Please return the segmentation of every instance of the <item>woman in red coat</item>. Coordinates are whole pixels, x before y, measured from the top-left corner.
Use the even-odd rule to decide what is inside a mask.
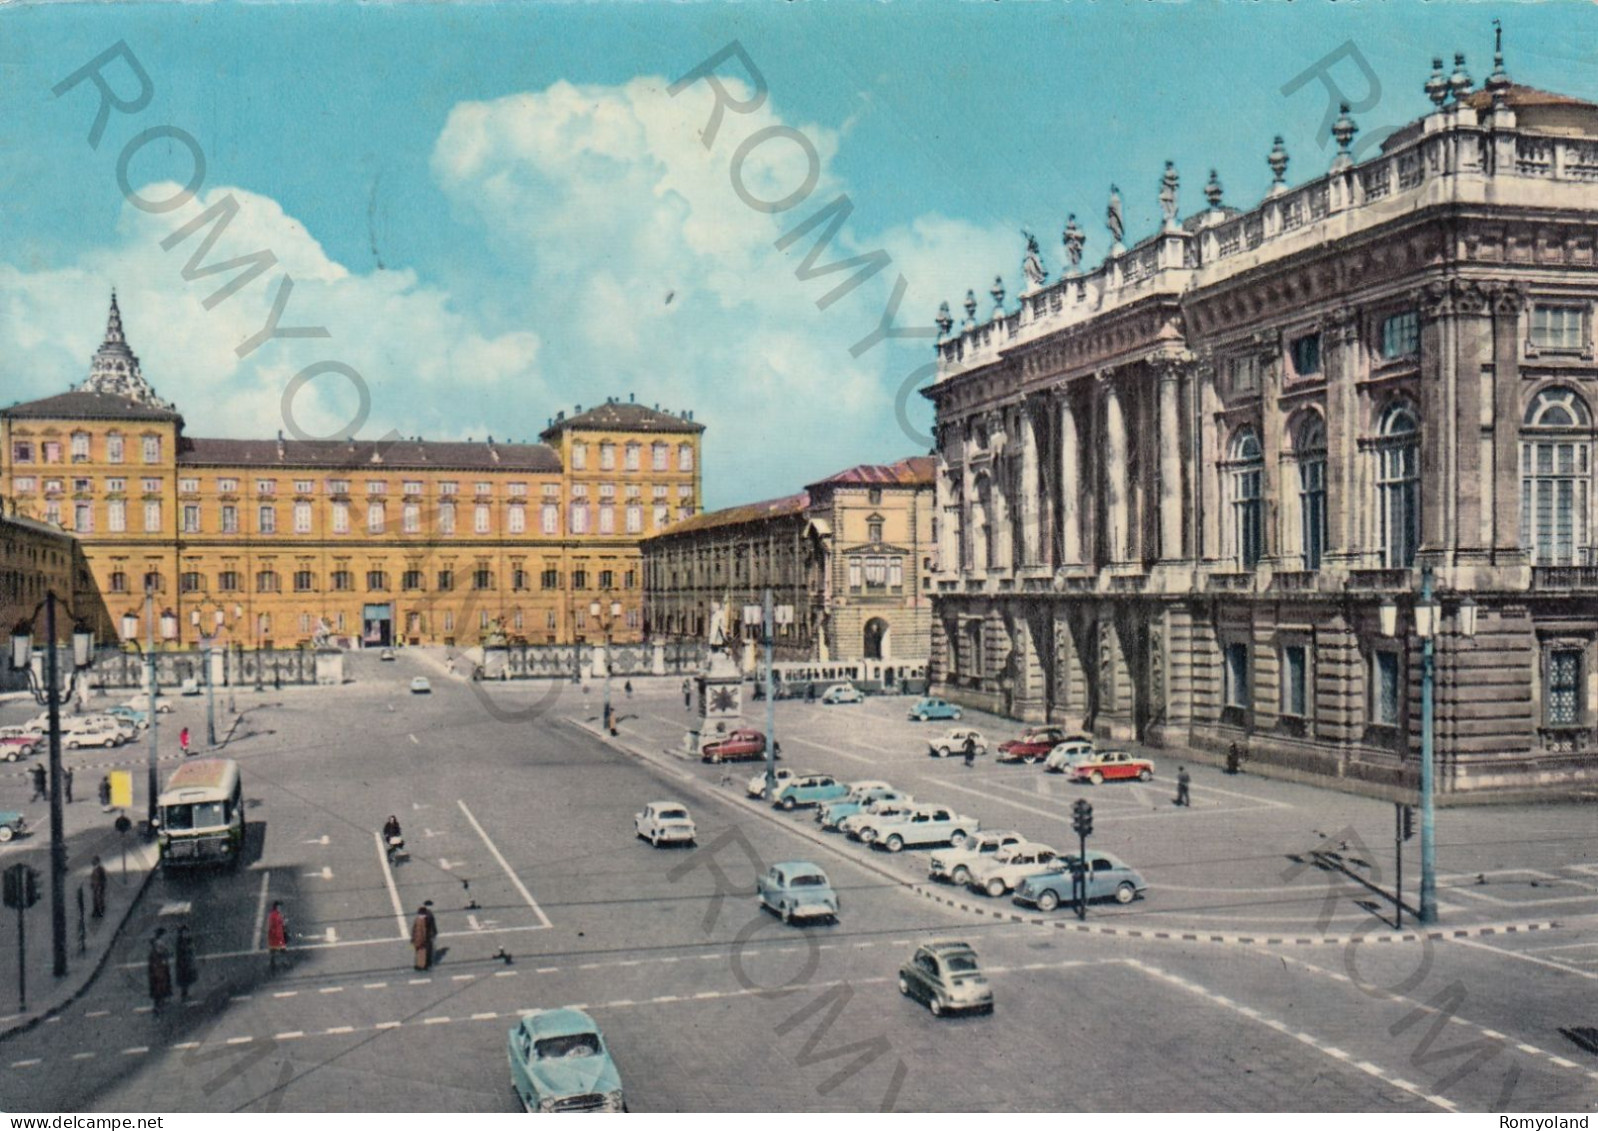
[[[285,918],[281,910],[280,902],[274,901],[267,918],[267,943],[269,951],[269,969],[276,971],[279,953],[283,955],[285,963],[288,944],[288,931]]]

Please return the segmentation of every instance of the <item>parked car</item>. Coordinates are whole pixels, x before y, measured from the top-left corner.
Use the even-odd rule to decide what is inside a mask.
[[[102,747],[119,747],[127,740],[125,732],[111,723],[64,732],[62,738],[63,745],[68,749],[77,749],[85,746]]]
[[[1129,903],[1146,892],[1147,884],[1142,875],[1111,854],[1090,850],[1086,856],[1088,862],[1087,897],[1089,901],[1112,897],[1122,904]],[[1074,901],[1071,864],[1078,858],[1074,854],[1060,857],[1051,863],[1047,871],[1024,878],[1014,891],[1013,902],[1034,907],[1047,912]]]
[[[819,697],[822,705],[854,704],[864,703],[865,695],[851,683],[841,683],[830,687]]]
[[[572,1007],[533,1012],[523,1017],[508,1033],[508,1054],[512,1087],[526,1111],[546,1113],[626,1111],[621,1078],[596,1024],[584,1011]]]
[[[1105,751],[1076,765],[1070,772],[1072,779],[1097,785],[1107,780],[1136,780],[1147,782],[1153,780],[1155,769],[1154,762],[1147,758],[1136,756],[1124,751]]]
[[[1068,773],[1078,765],[1092,758],[1095,754],[1095,749],[1092,739],[1082,736],[1073,736],[1055,746],[1049,753],[1044,763],[1045,771],[1057,773]]]
[[[1044,761],[1053,748],[1068,738],[1063,728],[1055,726],[1027,727],[1018,738],[1001,743],[997,749],[996,762],[1018,762],[1030,765]]]
[[[902,800],[878,800],[866,804],[856,813],[842,818],[838,824],[838,829],[850,838],[868,843],[875,834],[874,830],[877,823],[910,812],[914,807],[914,803],[908,797]]]
[[[757,878],[757,899],[762,906],[772,911],[790,925],[800,919],[824,918],[834,922],[838,920],[839,900],[823,870],[815,864],[802,861],[790,861],[772,865]]]
[[[819,774],[793,778],[778,787],[772,799],[773,805],[789,811],[799,807],[837,800],[848,795],[849,785],[838,781],[830,775]]]
[[[972,865],[1025,840],[1020,832],[1012,830],[987,830],[969,836],[961,846],[938,850],[931,855],[929,878],[936,880],[946,880],[963,885],[970,881]]]
[[[664,843],[680,843],[692,845],[696,838],[696,827],[686,807],[680,803],[669,801],[655,801],[647,804],[643,810],[635,815],[635,830],[637,836],[649,841],[651,845],[658,848]]]
[[[928,744],[929,755],[946,758],[952,755],[958,756],[962,754],[966,740],[970,736],[975,742],[977,755],[985,755],[988,750],[986,739],[976,730],[956,728],[930,740]]]
[[[149,708],[149,695],[145,693],[139,693],[127,700],[125,706],[148,712]],[[170,713],[173,709],[171,704],[161,698],[158,690],[155,709],[157,713]]]
[[[911,796],[883,782],[854,783],[848,796],[818,805],[815,819],[823,830],[836,830],[845,818],[860,812],[870,803],[879,801],[908,803],[912,800]]]
[[[764,758],[766,750],[765,736],[761,731],[750,728],[738,728],[723,738],[702,745],[702,761],[714,764],[730,761],[744,761]]]
[[[410,681],[409,688],[411,693],[416,694],[430,694],[431,690],[430,682],[426,677],[420,676],[416,676]]]
[[[899,970],[898,986],[903,995],[926,1004],[933,1016],[938,1017],[957,1011],[993,1011],[994,1001],[991,986],[983,975],[974,948],[962,941],[943,941],[921,944]]]
[[[40,742],[38,737],[31,735],[0,737],[0,761],[13,762],[32,756],[38,749]]]
[[[202,684],[198,677],[190,677],[183,678],[180,685],[180,696],[198,696],[202,694],[204,689]]]
[[[1046,871],[1059,854],[1053,848],[1024,841],[972,865],[968,886],[972,889],[996,898],[1012,890],[1027,877]]]
[[[21,812],[13,811],[0,811],[0,843],[7,842],[27,831],[26,820]]]
[[[747,792],[749,796],[756,798],[763,797],[765,792],[766,778],[766,772],[762,771],[750,777],[747,786]],[[808,776],[811,771],[797,771],[784,767],[775,769],[774,778],[778,787],[797,776]]]
[[[979,830],[980,822],[977,818],[961,815],[946,807],[930,805],[924,805],[891,819],[873,825],[872,847],[881,847],[890,852],[898,852],[904,848],[946,843],[960,846],[968,835]]]
[[[392,662],[396,660],[394,650],[390,648],[385,648],[380,651],[378,658],[380,662]]]
[[[960,707],[940,698],[922,697],[909,709],[908,718],[912,721],[924,722],[933,719],[959,721],[963,713]]]
[[[139,729],[147,728],[149,724],[149,715],[146,711],[122,705],[108,707],[103,713],[118,718],[126,719]]]

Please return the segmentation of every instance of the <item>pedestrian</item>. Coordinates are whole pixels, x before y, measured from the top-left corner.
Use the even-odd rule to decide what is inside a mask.
[[[186,924],[178,928],[175,945],[175,967],[176,979],[182,1000],[187,1001],[191,987],[197,980],[198,974],[193,939]]]
[[[626,697],[630,699],[633,693],[633,687],[629,678],[624,684],[624,689]]]
[[[974,735],[968,734],[965,739],[963,747],[964,759],[964,764],[966,768],[971,768],[974,764],[977,752],[977,747]]]
[[[279,901],[274,901],[267,918],[267,941],[269,952],[269,970],[276,971],[280,953],[286,965],[289,931]]]
[[[179,740],[182,753],[185,757],[189,755],[190,751],[190,733],[188,727],[184,726],[180,732]]]
[[[1226,772],[1230,775],[1236,775],[1240,770],[1241,753],[1238,743],[1234,741],[1229,746],[1226,763]]]
[[[685,710],[691,709],[691,703],[692,691],[690,681],[685,679],[682,685],[682,691]]]
[[[1177,794],[1174,804],[1183,807],[1191,807],[1190,794],[1190,786],[1191,778],[1184,765],[1179,767],[1177,782],[1178,788]]]
[[[102,812],[109,812],[111,808],[111,800],[112,788],[109,774],[102,776],[98,791]]]
[[[159,1012],[172,993],[172,975],[170,965],[170,954],[164,940],[165,928],[157,928],[150,943],[147,961],[147,969],[149,989],[153,1010]]]
[[[73,770],[69,767],[63,769],[63,779],[64,797],[65,803],[69,804],[73,802]]]
[[[34,792],[31,801],[38,801],[45,800],[47,796],[46,773],[42,764],[37,763],[29,770],[32,776]]]
[[[813,683],[807,683],[806,690],[806,699],[807,703],[814,703],[816,696],[815,687]]]
[[[419,907],[412,927],[411,938],[414,954],[414,968],[419,971],[430,969],[432,962],[432,950],[435,927],[429,908],[425,904]]]
[[[92,907],[92,917],[96,919],[103,918],[106,910],[107,874],[99,856],[95,855],[92,860],[90,880]]]
[[[426,916],[428,928],[427,949],[427,959],[429,968],[436,963],[435,945],[438,934],[438,928],[436,918],[433,909],[433,901],[425,900],[423,906],[423,910]]]

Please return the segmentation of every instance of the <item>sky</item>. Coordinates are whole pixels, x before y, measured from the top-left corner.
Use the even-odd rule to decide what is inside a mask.
[[[1326,136],[1331,83],[1354,103],[1358,150],[1429,109],[1422,88],[1434,56],[1462,51],[1478,85],[1492,68],[1492,19],[1504,21],[1506,65],[1514,81],[1598,100],[1598,10],[1569,3],[965,3],[226,4],[11,4],[0,8],[0,404],[52,394],[82,379],[102,335],[112,285],[147,379],[184,414],[190,434],[535,439],[555,412],[631,396],[706,424],[703,481],[710,508],[786,494],[835,470],[928,451],[930,338],[873,335],[900,295],[890,327],[929,330],[938,303],[975,290],[985,316],[996,274],[1014,307],[1026,231],[1036,232],[1052,275],[1062,262],[1060,231],[1071,212],[1089,235],[1083,262],[1096,266],[1109,247],[1103,216],[1111,182],[1122,191],[1129,244],[1155,230],[1163,162],[1177,163],[1183,214],[1200,210],[1209,169],[1217,169],[1229,206],[1252,206],[1271,183],[1265,155],[1281,133],[1295,184],[1324,173],[1336,149]],[[100,77],[117,100],[93,146]],[[855,270],[822,271],[851,256],[880,269],[852,287]],[[805,260],[835,217],[844,217],[828,248]]]

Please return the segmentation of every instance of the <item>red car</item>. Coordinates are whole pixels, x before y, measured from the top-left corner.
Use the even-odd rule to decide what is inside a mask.
[[[1106,780],[1124,780],[1133,779],[1145,782],[1151,781],[1154,777],[1155,765],[1152,760],[1121,751],[1103,751],[1072,768],[1072,780],[1087,781],[1096,786]]]
[[[755,760],[765,757],[766,745],[764,734],[756,729],[742,728],[733,731],[724,738],[705,744],[702,748],[702,760],[709,763]]]
[[[22,736],[12,736],[10,737],[0,737],[0,760],[11,762],[31,756],[37,748],[40,740],[34,737]]]
[[[1000,762],[1019,762],[1027,764],[1035,764],[1043,761],[1056,745],[1073,737],[1057,726],[1042,726],[1025,728],[1020,737],[1002,743],[998,748],[996,760]]]

